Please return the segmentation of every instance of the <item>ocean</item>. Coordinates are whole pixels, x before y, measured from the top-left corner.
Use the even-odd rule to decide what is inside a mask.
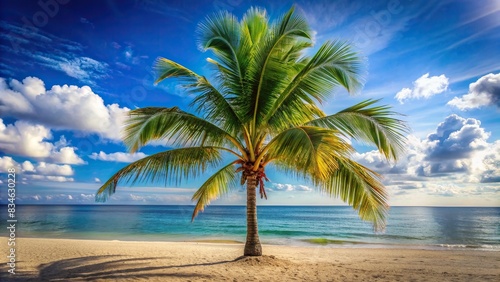
[[[387,227],[384,233],[375,233],[371,225],[359,219],[356,213],[352,208],[344,206],[258,206],[259,231],[261,242],[265,244],[336,247],[383,247],[437,249],[467,249],[500,251],[500,207],[391,207]],[[242,206],[209,206],[191,223],[192,206],[143,206],[89,205],[61,206],[41,205],[17,205],[16,210],[17,223],[16,228],[16,238],[27,237],[145,241],[196,241],[200,240],[213,241],[223,240],[244,242],[246,233],[246,208]],[[1,222],[6,222],[6,213],[1,213]],[[3,227],[0,236],[7,236],[7,230]]]

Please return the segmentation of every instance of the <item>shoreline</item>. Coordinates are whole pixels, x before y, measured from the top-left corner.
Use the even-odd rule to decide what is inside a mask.
[[[500,245],[476,245],[454,244],[400,244],[396,243],[392,244],[371,242],[361,242],[346,240],[337,240],[322,238],[293,239],[289,238],[284,239],[280,238],[267,238],[263,241],[261,237],[261,245],[293,247],[328,248],[363,249],[397,249],[443,251],[475,251],[500,252]],[[77,237],[60,237],[56,238],[52,236],[27,236],[21,235],[20,238],[33,239],[52,239],[73,240],[96,241],[129,242],[146,242],[169,243],[203,243],[226,244],[245,244],[244,237],[241,240],[233,239],[235,237],[219,238],[211,237],[207,239],[206,237],[188,237],[187,239],[181,235],[173,237],[169,237],[155,236],[150,238],[142,239],[135,236],[127,238],[121,238],[117,239],[97,237],[87,237],[83,236]],[[6,240],[9,237],[4,236],[0,236],[1,238]]]
[[[8,251],[7,237],[0,237],[0,252],[2,256],[0,268],[0,277],[3,282],[13,278],[17,281],[61,280],[60,281],[106,280],[191,281],[203,280],[228,281],[288,281],[292,280],[333,281],[409,281],[496,281],[500,275],[500,252],[489,252],[474,250],[433,250],[385,248],[326,248],[319,246],[304,247],[300,246],[263,245],[264,256],[250,258],[242,256],[244,244],[228,242],[162,242],[29,238],[16,238],[16,275],[9,275],[5,255]]]

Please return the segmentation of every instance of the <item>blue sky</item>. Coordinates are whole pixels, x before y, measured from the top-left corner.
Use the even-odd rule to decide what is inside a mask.
[[[206,16],[220,10],[228,10],[239,17],[251,6],[265,7],[271,17],[280,15],[296,4],[296,10],[306,16],[315,32],[316,47],[330,38],[351,41],[366,59],[367,76],[364,89],[354,97],[341,90],[322,106],[326,113],[333,113],[367,98],[383,99],[381,103],[392,105],[412,129],[408,137],[407,152],[397,164],[386,163],[373,148],[356,143],[359,153],[353,156],[358,161],[382,173],[393,205],[472,206],[500,206],[500,5],[498,1],[412,1],[408,0],[370,1],[247,1],[241,0],[185,1],[148,0],[118,1],[43,0],[39,1],[10,1],[2,4],[0,27],[0,185],[0,202],[6,203],[6,169],[16,167],[18,204],[93,204],[95,190],[116,171],[131,161],[168,148],[168,142],[158,142],[130,155],[120,140],[120,130],[124,115],[130,109],[148,106],[179,106],[187,111],[190,98],[171,80],[154,86],[153,62],[159,56],[171,59],[209,77],[206,59],[210,55],[197,49],[195,32],[197,24]],[[176,186],[164,186],[158,183],[140,183],[133,186],[122,185],[107,204],[190,204],[193,191],[203,182],[202,178],[187,180]],[[325,205],[342,203],[317,192],[314,186],[277,173],[271,168],[268,172],[268,200],[259,200],[258,204]],[[244,204],[245,193],[241,187],[235,187],[234,192],[212,204]]]

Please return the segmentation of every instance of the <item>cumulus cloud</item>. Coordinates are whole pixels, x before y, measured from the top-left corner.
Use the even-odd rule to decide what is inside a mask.
[[[9,171],[7,170],[14,168],[17,170],[20,168],[20,165],[10,157],[8,156],[2,156],[4,157],[0,157],[0,173],[5,173]]]
[[[375,170],[380,173],[390,173],[393,167],[385,158],[380,152],[376,150],[372,150],[372,151],[361,153],[357,152],[353,154],[353,159],[358,162],[365,166],[369,167]]]
[[[455,115],[450,115],[442,122],[438,126],[434,132],[428,135],[426,139],[422,140],[417,154],[420,154],[419,162],[414,162],[410,163],[413,172],[421,176],[438,176],[457,173],[461,173],[469,176],[467,181],[473,182],[477,182],[478,175],[484,172],[484,165],[479,165],[484,160],[485,153],[494,145],[487,142],[490,133],[485,131],[481,126],[481,122],[473,118],[465,118]]]
[[[500,182],[500,141],[498,140],[489,146],[488,150],[485,150],[484,157],[480,156],[477,161],[474,162],[475,166],[472,168],[476,171],[475,175],[480,175],[480,182],[487,183]]]
[[[447,90],[449,83],[448,78],[443,74],[439,76],[435,76],[429,77],[429,73],[426,73],[415,81],[413,83],[413,88],[404,88],[398,92],[395,97],[402,105],[406,100],[413,99],[427,99],[437,94],[439,94]]]
[[[382,155],[377,151],[356,154],[352,157],[362,164],[386,176],[383,183],[395,189],[394,195],[402,195],[407,194],[409,190],[420,190],[431,195],[452,196],[462,193],[461,186],[468,185],[474,185],[480,187],[481,183],[500,183],[500,140],[489,144],[488,139],[491,134],[481,127],[481,122],[473,118],[465,118],[455,115],[450,115],[442,122],[425,139],[420,139],[412,135],[408,136],[407,149],[406,154],[400,158],[397,164],[391,164],[385,161]],[[440,183],[439,185],[430,183]]]
[[[33,157],[48,157],[52,148],[52,144],[43,140],[52,138],[50,130],[42,125],[33,125],[24,121],[18,121],[12,125],[5,125],[2,119],[0,119],[0,148],[4,153]]]
[[[46,141],[52,139],[52,135],[50,129],[42,125],[34,125],[22,120],[17,121],[13,124],[6,125],[1,118],[0,120],[0,148],[4,153],[21,156],[37,158],[57,163],[70,164],[81,164],[85,163],[81,158],[76,155],[75,148],[66,146],[66,141],[64,137],[54,144]]]
[[[455,97],[450,101],[447,104],[455,107],[463,111],[465,110],[474,109],[486,106],[495,106],[500,109],[500,73],[496,74],[491,73],[484,76],[475,82],[469,85],[469,92],[461,97]]]
[[[41,162],[36,166],[35,171],[40,174],[50,176],[70,176],[74,174],[74,172],[70,165],[61,165],[53,164],[42,162]]]
[[[456,115],[451,115],[446,118],[444,122],[440,123],[437,128],[435,133],[430,134],[425,142],[427,143],[427,158],[431,160],[438,160],[461,159],[470,157],[473,152],[480,150],[484,150],[488,145],[486,140],[489,138],[490,134],[481,127],[481,123],[479,120],[472,118],[463,118]]]
[[[278,183],[273,183],[271,188],[270,189],[270,190],[275,191],[303,191],[308,192],[313,191],[313,189],[305,185],[284,184]]]
[[[10,169],[14,168],[18,174],[22,173],[23,177],[23,180],[48,181],[55,182],[71,182],[75,179],[67,176],[73,176],[74,172],[70,165],[62,165],[54,164],[43,162],[38,163],[36,166],[29,161],[25,161],[21,164],[15,161],[12,157],[6,156],[0,158],[0,173],[6,173]]]
[[[35,172],[35,167],[30,161],[27,161],[23,162],[21,166],[23,171],[28,172]]]
[[[60,182],[74,182],[74,178],[62,176],[54,176],[36,175],[28,175],[25,177],[31,180],[41,181]]]
[[[52,162],[66,164],[84,164],[85,162],[80,157],[76,155],[75,150],[77,148],[71,147],[63,147],[57,151],[52,153],[50,157],[49,158]]]
[[[40,123],[51,128],[73,130],[88,133],[97,133],[108,139],[119,140],[121,136],[121,128],[126,113],[130,110],[127,108],[122,108],[117,104],[105,105],[103,99],[98,95],[94,93],[90,87],[86,86],[80,87],[72,85],[55,85],[49,90],[45,89],[44,82],[38,78],[34,77],[27,77],[21,82],[14,79],[8,85],[4,78],[0,78],[0,111],[3,116],[9,116],[24,120],[28,120]]]
[[[121,152],[117,152],[108,154],[102,151],[98,152],[100,153],[92,153],[89,157],[95,160],[108,161],[119,162],[130,163],[148,156],[148,155],[145,154],[141,152],[133,153],[133,154]]]

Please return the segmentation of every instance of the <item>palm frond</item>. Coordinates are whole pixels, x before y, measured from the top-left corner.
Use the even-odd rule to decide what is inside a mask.
[[[197,82],[199,75],[187,68],[171,60],[164,58],[157,58],[155,62],[154,67],[158,77],[155,82],[156,84],[167,78],[176,78],[180,80],[185,84],[189,85]]]
[[[329,178],[318,187],[333,197],[338,197],[343,201],[352,206],[358,213],[361,219],[372,222],[375,230],[382,231],[385,227],[387,214],[389,207],[387,201],[388,196],[384,186],[380,181],[380,176],[375,172],[360,164],[346,158],[338,160],[339,167],[331,174]]]
[[[194,107],[196,111],[206,119],[233,134],[239,130],[242,126],[241,120],[234,108],[229,103],[224,93],[222,93],[204,77],[199,75],[185,67],[170,60],[164,58],[160,58],[156,60],[155,68],[159,76],[157,83],[167,78],[176,78],[180,80],[181,84],[186,90],[187,94],[191,94],[195,97],[190,105]]]
[[[193,201],[197,200],[197,203],[194,209],[192,217],[192,222],[199,212],[204,210],[204,207],[209,204],[212,200],[216,199],[225,194],[229,192],[231,188],[236,187],[237,183],[236,176],[238,175],[235,171],[235,162],[232,162],[222,168],[205,181],[201,187],[196,191],[192,198]]]
[[[178,184],[183,179],[195,177],[202,173],[208,168],[218,166],[222,159],[219,148],[209,147],[188,147],[161,152],[141,159],[130,164],[121,169],[99,188],[96,194],[96,201],[100,202],[104,202],[114,193],[119,182],[134,183],[137,181],[153,181],[164,180],[165,184],[172,183]]]
[[[226,11],[224,11],[208,17],[198,25],[197,31],[198,39],[198,45],[202,51],[211,50],[214,54],[217,60],[212,60],[212,62],[218,61],[217,63],[219,71],[220,81],[223,86],[231,90],[228,92],[236,93],[241,91],[243,87],[243,79],[242,68],[239,61],[246,58],[240,57],[238,51],[241,38],[241,31],[240,24],[235,16]]]
[[[362,86],[362,78],[360,72],[362,59],[352,49],[347,43],[339,41],[327,42],[323,44],[312,58],[305,58],[296,64],[302,68],[300,70],[274,102],[267,114],[265,119],[272,128],[282,129],[287,124],[282,122],[289,116],[292,116],[302,112],[300,108],[305,104],[310,105],[320,103],[328,97],[336,86],[342,86],[352,93]],[[316,118],[309,114],[309,119]],[[307,122],[303,118],[302,123]]]
[[[301,126],[286,130],[272,139],[264,149],[268,151],[265,159],[267,162],[275,160],[282,164],[288,164],[304,175],[305,177],[310,176],[314,182],[320,181],[324,181],[331,171],[338,167],[337,160],[347,155],[352,152],[352,147],[344,140],[338,136],[336,131],[319,127],[305,126]]]
[[[371,106],[379,100],[366,100],[332,115],[321,118],[309,122],[306,124],[338,130],[347,136],[376,146],[380,152],[389,160],[397,160],[399,155],[404,149],[408,127],[403,121],[392,117],[397,114],[393,112],[389,106]]]
[[[306,48],[306,45],[297,43],[304,42],[310,42],[312,37],[310,28],[304,18],[294,12],[294,8],[292,8],[282,17],[276,20],[265,34],[259,38],[260,42],[254,42],[252,53],[252,59],[245,73],[245,80],[249,82],[249,89],[236,98],[235,101],[241,108],[243,114],[252,120],[253,127],[258,127],[262,119],[267,112],[271,101],[275,99],[282,88],[293,74],[293,62],[282,60],[295,44],[294,52],[299,53],[298,47]],[[253,128],[253,133],[256,133],[257,128]]]
[[[130,117],[125,123],[126,126],[125,131],[124,142],[132,152],[154,140],[161,140],[168,139],[174,145],[186,146],[187,145],[193,146],[208,145],[213,146],[232,145],[244,152],[239,142],[228,133],[211,123],[203,119],[182,111],[176,107],[171,108],[151,107],[136,109],[129,112]]]

